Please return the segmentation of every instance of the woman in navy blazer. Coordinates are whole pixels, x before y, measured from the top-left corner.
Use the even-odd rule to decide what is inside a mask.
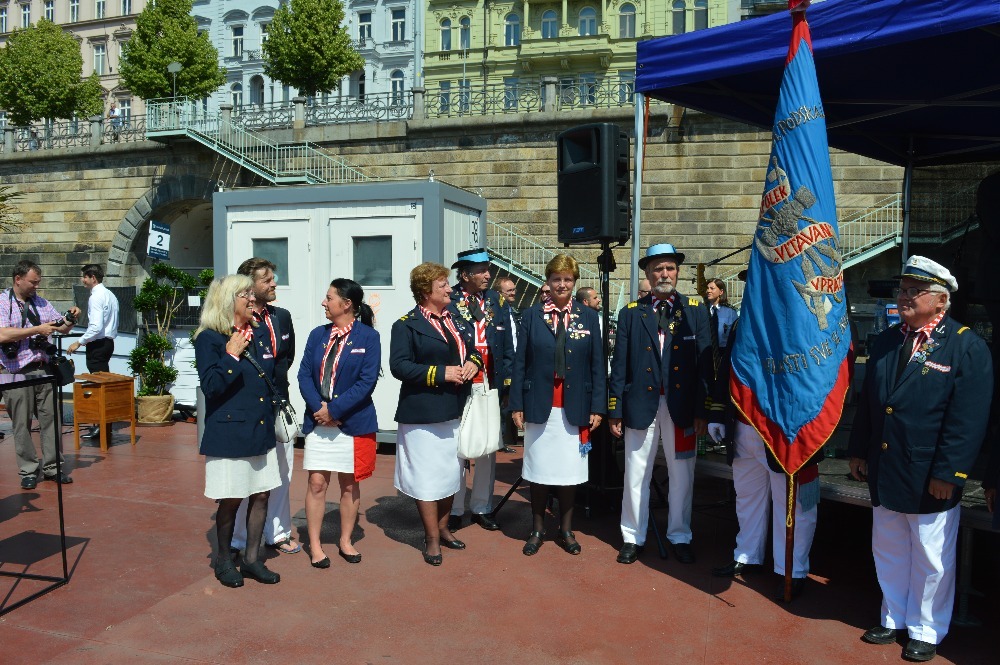
[[[570,554],[580,554],[581,548],[571,529],[576,485],[587,481],[590,432],[600,424],[606,407],[606,366],[599,320],[596,311],[573,300],[572,296],[579,273],[577,262],[569,255],[557,255],[545,267],[550,296],[523,312],[513,370],[509,404],[514,424],[525,431],[523,478],[530,482],[533,528],[522,551],[528,557],[538,552],[544,537],[544,517],[550,486],[556,489],[561,515],[560,530],[556,542]]]
[[[442,265],[428,262],[415,267],[410,274],[410,289],[418,306],[392,325],[390,353],[390,371],[402,384],[395,418],[398,424],[396,464],[394,484],[398,490],[414,498],[425,530],[424,561],[432,566],[442,564],[441,547],[458,550],[465,548],[465,544],[455,538],[446,526],[453,500],[460,486],[461,470],[457,450],[457,436],[464,405],[471,392],[471,382],[481,369],[484,361],[476,350],[472,325],[449,312],[451,288],[448,281],[450,271]]]
[[[274,355],[266,328],[257,328],[253,316],[253,279],[243,275],[231,275],[210,284],[201,313],[200,324],[194,335],[197,368],[206,403],[204,432],[200,444],[200,453],[206,456],[206,497],[218,500],[216,516],[217,553],[215,571],[216,578],[225,586],[241,587],[246,575],[268,585],[281,580],[259,560],[259,547],[246,547],[241,572],[236,570],[229,549],[233,534],[236,515],[242,500],[248,498],[247,525],[248,543],[260,543],[265,523],[269,492],[281,484],[275,445],[272,396],[269,381],[273,377]]]
[[[381,363],[380,335],[373,329],[374,317],[371,307],[363,302],[364,293],[360,285],[351,280],[342,278],[333,280],[321,305],[330,323],[316,328],[310,333],[298,372],[299,388],[307,407],[304,420],[305,448],[303,466],[309,474],[305,508],[312,566],[319,568],[329,568],[330,560],[323,551],[320,537],[331,473],[337,471],[341,494],[339,555],[350,563],[360,563],[361,557],[350,540],[359,513],[360,497],[359,481],[372,476],[375,463],[377,421],[372,395],[378,379]]]

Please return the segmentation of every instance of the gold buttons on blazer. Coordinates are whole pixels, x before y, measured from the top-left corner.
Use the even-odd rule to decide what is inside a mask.
[[[675,371],[679,371],[679,366],[674,366],[673,369]]]
[[[673,346],[673,350],[678,350],[679,348],[679,346],[675,345]]]
[[[651,368],[646,368],[647,373],[648,372],[651,372]]]
[[[226,371],[230,374],[231,374],[234,372],[230,369]]]
[[[262,398],[261,396],[259,399],[260,402],[263,402],[264,400],[263,396]]]
[[[646,351],[650,351],[652,350],[650,346],[647,346],[646,349]]]
[[[881,447],[883,451],[888,449],[888,444],[887,442],[883,442],[881,445]]]
[[[887,415],[891,415],[893,413],[893,409],[890,405],[889,407],[886,407],[885,412]]]
[[[265,424],[265,422],[266,421],[263,420],[259,421],[261,425]]]
[[[653,387],[649,386],[651,387],[647,387],[647,391],[653,391]]]

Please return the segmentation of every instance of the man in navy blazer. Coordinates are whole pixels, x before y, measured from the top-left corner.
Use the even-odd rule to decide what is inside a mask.
[[[514,355],[509,312],[503,308],[503,301],[497,292],[487,288],[491,277],[488,253],[483,249],[472,249],[458,253],[456,262],[450,267],[456,270],[458,282],[451,292],[452,303],[448,308],[452,315],[469,324],[475,335],[475,345],[485,364],[484,374],[488,376],[491,385],[504,394],[509,388]],[[491,515],[495,475],[495,453],[470,461],[475,467],[470,504],[473,522],[488,530],[498,530],[500,527]],[[463,464],[460,488],[454,500],[448,526],[453,531],[460,528],[465,505],[467,467]]]
[[[625,442],[625,484],[620,525],[624,543],[616,560],[622,564],[635,563],[644,545],[649,519],[649,486],[658,443],[662,443],[669,474],[669,509],[667,537],[679,562],[693,563],[695,558],[690,545],[694,471],[696,458],[695,437],[705,433],[707,425],[706,392],[704,364],[711,362],[711,338],[709,316],[701,298],[681,296],[675,289],[684,256],[669,243],[652,245],[638,263],[652,286],[652,294],[626,305],[619,314],[609,387],[609,423],[612,434]]]
[[[910,639],[902,654],[907,660],[926,661],[934,658],[937,646],[949,630],[955,592],[956,548],[962,489],[983,442],[989,415],[993,385],[991,355],[983,339],[948,316],[950,294],[958,289],[958,282],[945,267],[925,257],[913,256],[906,262],[899,285],[897,303],[902,323],[881,333],[872,345],[849,445],[851,475],[857,480],[867,480],[873,507],[872,546],[876,571],[883,594],[880,624],[864,633],[862,640],[875,644],[895,644],[897,629],[907,628]]]
[[[269,337],[269,345],[273,352],[275,387],[286,400],[289,395],[289,385],[288,372],[294,358],[295,346],[295,336],[290,311],[270,304],[276,300],[277,266],[266,258],[254,257],[243,262],[237,270],[238,274],[250,276],[254,281],[253,291],[255,296],[254,315],[258,325],[258,331]],[[282,485],[271,491],[264,533],[265,544],[287,554],[300,551],[300,546],[295,540],[290,511],[289,491],[294,457],[294,446],[292,442],[286,443],[276,442]],[[246,547],[246,526],[245,522],[246,500],[241,505],[238,513],[231,548],[238,550]]]

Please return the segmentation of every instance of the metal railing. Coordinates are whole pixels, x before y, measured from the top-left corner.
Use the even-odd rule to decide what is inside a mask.
[[[233,108],[232,119],[233,125],[238,125],[248,130],[276,129],[293,127],[294,117],[294,106],[289,102],[273,102],[264,104],[248,104]]]
[[[436,118],[484,115],[514,114],[542,110],[542,89],[540,80],[522,81],[515,85],[501,83],[493,84],[482,84],[474,86],[443,87],[439,85],[426,88],[425,114],[427,118]]]
[[[359,122],[372,122],[384,120],[400,120],[412,118],[413,112],[413,95],[411,90],[396,92],[372,93],[357,97],[344,97],[321,104],[308,105],[305,109],[305,125],[310,126]]]
[[[976,228],[979,219],[974,218],[977,192],[979,184],[978,182],[952,192],[915,192],[911,201],[911,236],[921,241],[936,241],[944,242],[970,228]]]
[[[121,123],[116,127],[112,121],[106,120],[102,123],[102,143],[120,142],[127,143],[136,142],[145,140],[146,128],[146,115],[131,115],[122,119]]]
[[[15,139],[15,150],[22,151],[88,146],[91,141],[90,123],[86,120],[65,120],[63,121],[48,121],[27,126],[16,128]]]
[[[630,106],[634,104],[634,82],[611,79],[606,79],[598,81],[578,81],[570,85],[560,85],[558,92],[558,107],[562,110],[593,108],[616,108],[624,106]]]

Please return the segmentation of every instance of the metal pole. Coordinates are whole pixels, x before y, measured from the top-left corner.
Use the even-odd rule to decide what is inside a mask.
[[[634,173],[633,218],[630,276],[630,300],[637,298],[637,287],[639,279],[638,261],[640,257],[641,196],[642,188],[644,141],[646,131],[645,122],[645,96],[637,91],[634,95],[635,107],[635,141],[634,154],[635,158]]]
[[[905,264],[909,256],[909,237],[911,210],[912,182],[913,171],[914,167],[913,162],[914,151],[913,146],[913,137],[910,136],[908,155],[908,160],[904,172],[903,197],[903,217],[902,240],[902,251],[901,264]]]

